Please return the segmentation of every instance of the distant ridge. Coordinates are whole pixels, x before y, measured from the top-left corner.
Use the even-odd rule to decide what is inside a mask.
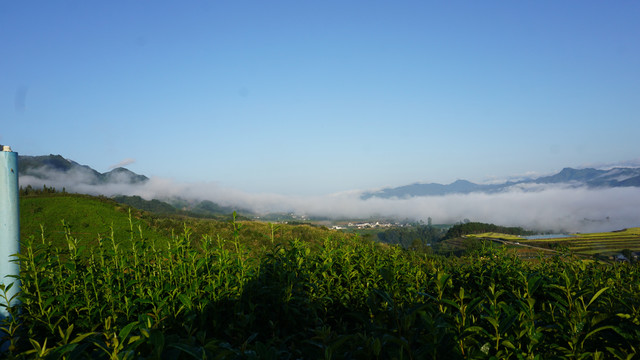
[[[391,188],[387,188],[377,191],[363,193],[361,199],[378,198],[407,198],[423,196],[439,196],[453,194],[486,193],[492,193],[501,192],[518,185],[541,184],[568,184],[575,187],[603,188],[610,187],[640,187],[640,168],[626,168],[618,167],[607,170],[601,170],[590,168],[581,169],[565,168],[558,173],[554,175],[519,181],[488,185],[484,184],[477,184],[464,180],[459,180],[447,185],[432,183],[419,183]]]

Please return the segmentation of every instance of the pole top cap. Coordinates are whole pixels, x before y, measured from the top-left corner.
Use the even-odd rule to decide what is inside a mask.
[[[12,152],[11,147],[6,145],[0,145],[0,151],[7,152]]]

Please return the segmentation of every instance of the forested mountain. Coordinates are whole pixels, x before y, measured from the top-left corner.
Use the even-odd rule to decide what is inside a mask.
[[[67,177],[71,180],[93,185],[108,183],[124,183],[131,184],[144,182],[148,180],[146,176],[137,174],[127,169],[120,167],[116,168],[104,173],[99,172],[86,165],[81,165],[74,161],[65,158],[60,155],[51,155],[42,156],[30,156],[20,155],[18,160],[19,172],[20,176],[30,176],[41,179],[46,179]]]

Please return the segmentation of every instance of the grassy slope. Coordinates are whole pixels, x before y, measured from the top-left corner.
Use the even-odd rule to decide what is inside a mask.
[[[465,235],[465,237],[474,238],[491,238],[507,240],[519,240],[524,239],[520,236],[516,235],[507,234],[492,232],[488,232],[486,233]]]
[[[41,237],[41,225],[44,230],[44,236],[56,244],[65,243],[65,230],[62,221],[69,226],[70,236],[85,240],[95,240],[99,237],[104,238],[110,238],[112,229],[115,239],[127,240],[131,238],[129,215],[129,208],[119,204],[109,199],[75,194],[52,194],[54,195],[25,196],[20,198],[20,206],[21,238],[23,242],[30,237],[34,237],[38,241]],[[142,213],[134,209],[131,213],[134,230],[134,236],[138,236],[141,228],[145,238],[158,238],[163,236],[146,222],[140,220]]]
[[[23,242],[31,237],[38,241],[41,237],[41,224],[44,229],[44,235],[47,240],[59,245],[66,244],[64,228],[61,220],[70,226],[70,235],[80,240],[97,241],[98,236],[103,239],[111,238],[111,227],[116,241],[128,243],[131,238],[129,215],[129,206],[118,203],[108,198],[74,194],[54,194],[50,195],[26,196],[20,198],[21,226],[21,238]],[[154,239],[164,243],[173,236],[183,235],[186,229],[192,239],[199,240],[204,236],[209,236],[216,241],[230,243],[234,236],[231,222],[195,218],[184,216],[163,216],[131,208],[131,222],[133,226],[133,236],[137,239],[141,237],[146,240]],[[345,235],[321,226],[273,224],[251,221],[238,221],[239,226],[238,237],[239,241],[252,248],[259,248],[274,242],[284,242],[293,239],[314,243],[318,243],[329,237],[341,237]]]

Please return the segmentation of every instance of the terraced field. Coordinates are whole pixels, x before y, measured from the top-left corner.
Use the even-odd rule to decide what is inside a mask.
[[[548,246],[551,244],[555,244],[566,247],[571,251],[578,254],[591,255],[614,256],[621,253],[625,250],[633,252],[640,251],[640,228],[630,228],[619,231],[598,233],[575,234],[571,237],[567,238],[524,240],[520,241],[521,243],[539,246]]]
[[[618,231],[595,233],[582,233],[571,234],[571,237],[563,237],[539,239],[528,239],[513,235],[494,233],[490,233],[467,235],[471,238],[490,239],[511,246],[519,247],[518,251],[521,255],[539,252],[541,251],[545,252],[557,249],[567,249],[575,254],[591,256],[598,255],[607,257],[611,256],[615,256],[624,252],[640,252],[640,227],[636,227]]]

